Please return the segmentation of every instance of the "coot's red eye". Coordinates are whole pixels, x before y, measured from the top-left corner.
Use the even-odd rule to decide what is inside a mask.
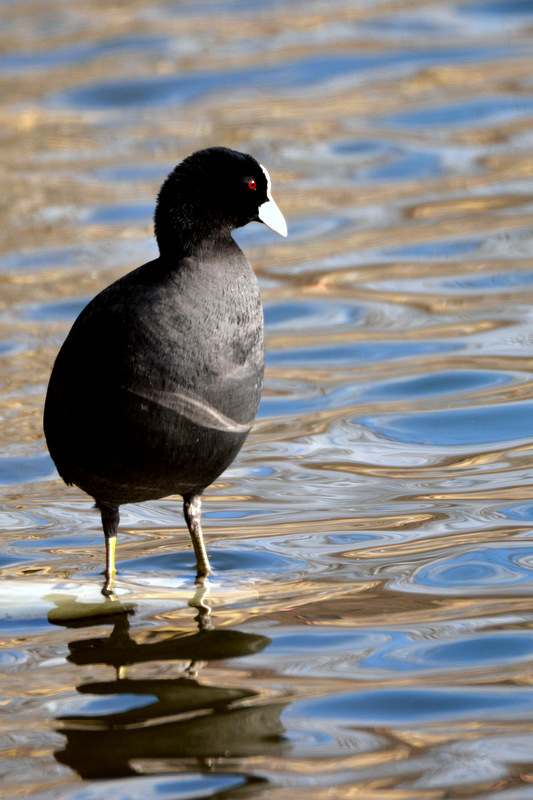
[[[256,189],[257,185],[255,180],[253,179],[249,181],[248,184],[249,189],[254,190]]]

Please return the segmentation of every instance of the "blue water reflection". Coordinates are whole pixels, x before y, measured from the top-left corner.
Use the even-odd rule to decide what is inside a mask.
[[[85,221],[88,224],[115,225],[136,224],[150,220],[153,214],[154,208],[154,202],[146,203],[113,205],[96,208],[87,213]]]
[[[289,328],[295,330],[302,328],[308,329],[310,325],[325,327],[336,325],[344,325],[355,324],[363,319],[365,312],[364,306],[358,305],[343,304],[336,302],[315,302],[290,300],[274,303],[265,303],[264,308],[265,325],[273,330],[278,331]]]
[[[267,354],[267,365],[292,364],[312,364],[316,366],[322,363],[330,365],[337,364],[352,364],[410,358],[416,356],[450,352],[460,349],[461,345],[449,342],[440,342],[427,340],[422,342],[397,342],[389,341],[385,342],[351,343],[321,347],[310,347],[297,350],[270,350]]]
[[[482,591],[506,590],[520,586],[530,591],[533,585],[533,569],[532,552],[530,546],[485,546],[481,550],[454,553],[450,557],[429,558],[424,565],[416,567],[411,573],[406,569],[404,574],[395,581],[398,587],[410,590],[452,591],[459,594]]]
[[[353,162],[357,165],[353,173],[357,180],[363,181],[396,181],[422,179],[437,177],[445,172],[440,152],[405,147],[378,140],[355,139],[332,143],[330,150],[333,155],[341,158],[343,162],[349,165]]]
[[[411,128],[455,127],[464,125],[477,126],[498,122],[505,122],[520,117],[528,116],[533,114],[533,97],[529,97],[513,95],[480,98],[454,104],[405,112],[388,117],[381,121],[385,124]]]
[[[14,485],[19,484],[52,478],[56,475],[55,467],[48,453],[44,453],[33,456],[19,457],[0,457],[0,485]]]
[[[520,504],[503,507],[498,510],[501,515],[509,519],[533,523],[533,503],[520,503]]]
[[[512,373],[506,373],[497,371],[466,369],[453,371],[443,370],[425,375],[420,375],[377,383],[363,389],[362,394],[363,399],[385,400],[389,398],[406,399],[447,396],[451,395],[482,391],[512,384],[515,379]]]
[[[80,699],[77,698],[75,703],[71,707],[66,709],[64,713],[80,715],[81,717],[86,716],[103,715],[147,707],[159,699],[154,695],[148,695],[123,693],[114,695],[107,694],[105,697],[92,697]]]
[[[481,14],[496,18],[509,16],[512,17],[533,17],[533,7],[530,0],[482,0],[479,2],[471,2],[460,6],[460,10],[464,12]]]
[[[113,780],[107,780],[100,782],[83,782],[83,788],[68,793],[69,800],[109,800],[110,791],[114,797],[130,800],[187,800],[202,800],[209,797],[215,797],[239,789],[247,783],[247,779],[239,774],[228,773],[222,774],[210,774],[199,772],[190,771],[182,774],[168,775],[140,775],[135,777],[133,788],[131,777]]]
[[[82,299],[69,299],[63,301],[39,304],[34,305],[24,310],[20,315],[21,318],[35,321],[54,320],[63,320],[74,321],[79,314],[87,304],[91,298],[87,297]]]
[[[84,247],[68,246],[63,248],[42,248],[31,251],[19,250],[15,252],[6,254],[0,258],[0,271],[7,272],[12,270],[21,271],[37,271],[49,267],[57,268],[71,266],[88,255]]]
[[[290,715],[341,721],[350,726],[363,725],[375,726],[390,725],[408,726],[453,719],[457,720],[473,718],[482,719],[489,717],[514,719],[518,714],[522,719],[533,719],[533,692],[527,689],[496,689],[492,687],[486,690],[471,687],[467,689],[438,688],[388,689],[354,692],[321,699],[297,702],[290,708]]]
[[[148,181],[157,183],[161,183],[169,173],[171,165],[167,164],[160,167],[156,165],[139,163],[133,163],[129,165],[113,165],[105,167],[94,168],[93,173],[94,177],[100,180],[113,182],[117,181],[124,182],[140,182]],[[151,216],[153,212],[153,203],[149,214]]]
[[[246,574],[253,574],[257,577],[263,574],[281,574],[305,567],[305,562],[290,558],[261,549],[223,549],[215,546],[209,547],[209,558],[215,572],[242,572]],[[184,572],[189,575],[191,567],[195,562],[194,553],[189,549],[184,550],[180,547],[179,551],[174,553],[159,554],[128,560],[123,560],[118,563],[119,570],[135,573],[147,573],[152,575],[155,571],[159,574]]]
[[[445,170],[440,157],[434,154],[425,152],[400,152],[395,153],[388,163],[368,169],[359,170],[357,174],[361,180],[382,181],[395,181],[425,179],[434,178],[444,174]]]
[[[431,641],[427,642],[413,641],[411,637],[401,633],[392,633],[390,645],[361,660],[359,664],[360,668],[371,670],[390,670],[403,673],[412,671],[436,673],[473,670],[489,666],[503,666],[511,664],[528,663],[533,659],[533,635],[528,631],[514,633],[499,631],[493,634],[476,634],[459,639],[439,642]]]
[[[495,371],[459,370],[461,371],[444,371],[387,381],[382,381],[369,385],[343,386],[337,389],[317,391],[313,384],[303,384],[299,382],[275,383],[267,380],[267,388],[276,388],[272,393],[266,392],[261,399],[259,416],[284,416],[294,414],[307,414],[323,410],[345,408],[364,404],[370,401],[381,402],[459,396],[494,389],[512,384],[518,381],[516,376]],[[378,431],[378,426],[383,424],[381,416],[378,423],[368,422],[369,418],[364,417],[364,425]]]
[[[358,423],[381,437],[391,441],[422,445],[457,446],[492,445],[514,441],[525,440],[532,437],[533,402],[529,400],[510,404],[500,404],[481,406],[474,408],[460,408],[401,415],[381,416],[367,416],[357,419]]]
[[[184,2],[172,3],[167,6],[168,12],[178,14],[188,14],[201,17],[206,14],[212,15],[214,14],[221,15],[229,13],[242,14],[257,11],[257,5],[255,0],[220,0],[215,3],[203,2],[201,1],[196,3]],[[290,8],[297,5],[298,0],[262,0],[261,5],[261,11],[268,11],[286,6]]]
[[[456,238],[440,241],[434,241],[412,244],[405,246],[397,247],[384,250],[383,253],[386,257],[394,259],[411,259],[444,258],[456,257],[469,254],[478,250],[485,240],[481,237],[470,237],[462,239]]]
[[[385,644],[390,638],[388,634],[380,632],[356,632],[340,628],[323,630],[312,628],[308,630],[292,630],[288,633],[274,635],[267,652],[269,657],[277,654],[294,655],[311,651],[315,654],[322,653],[336,653],[340,652],[354,654],[376,649]]]
[[[379,674],[403,674],[411,672],[433,674],[465,672],[491,666],[504,667],[511,664],[529,664],[533,658],[533,633],[528,630],[465,633],[461,636],[449,626],[434,626],[428,631],[387,630],[385,626],[369,630],[356,631],[332,625],[325,629],[312,626],[309,630],[294,628],[270,633],[273,641],[260,658],[265,666],[283,661],[289,674],[297,668],[318,678],[332,673],[341,678],[347,675],[366,681],[373,680]]]
[[[29,52],[4,53],[0,58],[0,70],[7,72],[12,72],[59,68],[77,64],[130,51],[134,54],[140,50],[150,50],[155,48],[161,51],[168,45],[168,40],[160,36],[130,36],[105,39],[94,43],[48,49]]]
[[[480,275],[465,276],[446,279],[442,281],[442,287],[456,289],[482,291],[480,290],[499,291],[507,289],[525,288],[533,285],[533,271],[527,270],[514,271],[512,270],[504,273],[491,273]]]
[[[309,86],[344,76],[354,76],[362,72],[384,68],[395,69],[410,65],[420,67],[427,63],[445,63],[459,60],[474,61],[485,57],[485,51],[478,49],[459,48],[450,50],[439,50],[432,53],[417,51],[384,52],[379,54],[341,55],[329,53],[322,56],[265,65],[238,70],[192,73],[182,77],[178,75],[108,81],[49,95],[49,104],[88,109],[138,109],[187,103],[213,92],[225,90],[238,90],[246,87],[265,88],[281,86],[287,89]],[[505,57],[507,50],[497,49],[491,50],[491,58]]]

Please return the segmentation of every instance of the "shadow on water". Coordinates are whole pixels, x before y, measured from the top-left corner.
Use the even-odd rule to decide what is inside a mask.
[[[125,777],[139,774],[131,763],[142,760],[145,768],[152,761],[194,759],[199,769],[216,770],[216,762],[259,755],[279,756],[287,749],[280,717],[286,702],[256,702],[260,694],[248,689],[212,685],[201,681],[201,670],[211,662],[248,656],[261,651],[270,645],[268,637],[231,630],[216,630],[213,626],[210,607],[196,600],[198,632],[194,633],[176,632],[159,637],[153,642],[137,643],[132,635],[131,624],[134,609],[114,599],[90,607],[90,617],[76,617],[71,611],[84,608],[74,599],[74,606],[68,598],[69,618],[62,620],[60,607],[50,612],[49,620],[54,624],[78,630],[102,624],[113,626],[109,636],[71,641],[67,661],[79,666],[104,665],[114,667],[116,674],[115,680],[82,683],[75,689],[82,697],[89,697],[80,712],[56,717],[61,726],[58,730],[66,739],[66,746],[54,754],[57,760],[73,769],[84,779]],[[127,668],[153,661],[159,662],[159,667],[170,662],[190,662],[180,677],[145,679],[127,678]]]

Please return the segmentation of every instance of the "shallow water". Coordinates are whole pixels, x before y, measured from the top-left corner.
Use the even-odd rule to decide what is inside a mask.
[[[533,4],[528,0],[393,3],[374,0],[115,3],[7,0],[0,5],[0,126],[2,174],[0,253],[0,474],[1,798],[171,800],[213,797],[276,800],[458,798],[533,799],[533,420]],[[290,230],[286,242],[255,223],[235,234],[260,276],[267,328],[267,378],[257,423],[238,459],[205,496],[205,534],[214,572],[207,596],[194,595],[194,561],[177,498],[123,508],[116,599],[104,602],[100,593],[104,540],[89,498],[58,480],[41,435],[41,409],[51,364],[72,321],[90,297],[112,280],[156,254],[151,219],[156,191],[173,164],[196,148],[221,143],[253,153],[269,170]]]

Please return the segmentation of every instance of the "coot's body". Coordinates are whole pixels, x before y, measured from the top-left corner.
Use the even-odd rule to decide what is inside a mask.
[[[102,515],[107,547],[106,592],[110,591],[114,570],[114,546],[120,505],[179,494],[184,497],[185,514],[196,552],[199,576],[210,570],[203,546],[200,525],[200,495],[224,471],[241,448],[255,418],[261,394],[264,367],[263,316],[257,280],[248,262],[230,235],[233,228],[262,217],[269,226],[286,236],[283,218],[270,196],[268,173],[252,158],[220,147],[198,152],[177,167],[162,187],[155,217],[160,257],[124,276],[96,296],[77,318],[54,364],[45,405],[44,426],[49,450],[62,478],[93,496]]]
[[[132,272],[100,293],[79,316],[59,354],[51,377],[45,411],[45,426],[50,452],[64,481],[81,487],[101,504],[119,505],[175,494],[188,494],[202,491],[230,464],[250,430],[259,403],[263,374],[263,321],[257,279],[236,244],[230,245],[227,262],[187,258],[174,264],[156,260]]]

